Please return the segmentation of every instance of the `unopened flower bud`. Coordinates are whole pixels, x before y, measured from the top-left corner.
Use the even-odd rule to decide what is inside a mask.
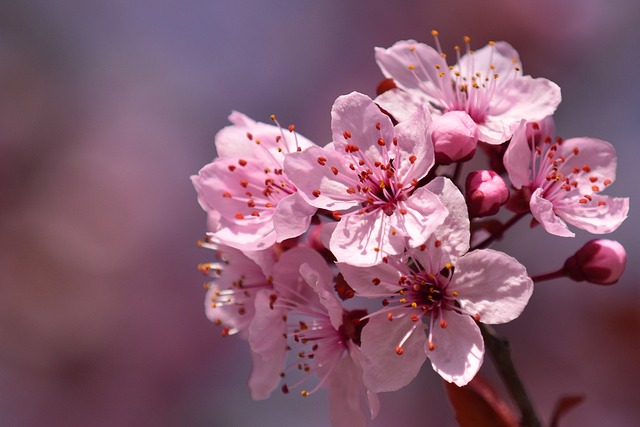
[[[603,239],[596,239],[588,242],[572,256],[566,260],[563,268],[566,275],[576,281],[586,281],[596,284],[607,285],[616,283],[621,276],[625,269],[627,256],[624,248],[618,241]]]
[[[480,170],[472,172],[467,176],[465,186],[465,194],[470,217],[483,217],[493,215],[497,213],[502,205],[506,203],[509,197],[509,190],[504,180],[495,172],[488,170]]]
[[[431,126],[431,136],[435,150],[435,158],[438,163],[444,165],[460,161],[465,161],[471,159],[475,152],[477,144],[477,125],[469,115],[462,111],[452,111],[435,118]]]

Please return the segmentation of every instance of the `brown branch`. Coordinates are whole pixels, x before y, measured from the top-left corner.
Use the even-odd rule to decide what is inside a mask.
[[[498,336],[492,327],[481,323],[479,324],[485,343],[487,349],[499,374],[512,397],[520,410],[522,416],[521,423],[522,427],[541,427],[541,423],[537,415],[534,407],[516,370],[511,357],[510,345],[508,341],[502,337]]]

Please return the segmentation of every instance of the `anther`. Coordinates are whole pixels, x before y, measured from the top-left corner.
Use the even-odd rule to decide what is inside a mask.
[[[434,351],[435,349],[435,345],[434,343],[430,341],[428,344],[428,350],[430,351]]]
[[[395,350],[396,354],[400,356],[404,354],[404,349],[403,349],[399,346],[397,346]]]

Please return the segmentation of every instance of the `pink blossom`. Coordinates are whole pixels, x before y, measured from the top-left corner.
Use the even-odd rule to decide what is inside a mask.
[[[311,389],[304,388],[299,392],[306,398],[323,386],[328,388],[330,419],[334,427],[365,426],[368,420],[362,407],[369,405],[372,417],[377,413],[379,405],[376,395],[364,389],[362,381],[361,355],[359,347],[362,324],[359,319],[367,313],[363,310],[345,311],[333,292],[334,274],[319,253],[306,247],[298,247],[283,253],[273,269],[273,290],[262,290],[256,298],[256,316],[249,329],[249,341],[252,353],[253,369],[249,383],[253,398],[264,399],[283,381],[282,392],[287,393],[306,384],[315,382]],[[292,355],[290,364],[286,365],[288,354]]]
[[[414,110],[416,105],[427,105],[433,114],[441,114],[451,111],[466,111],[478,125],[479,139],[490,144],[500,144],[508,140],[520,120],[539,120],[553,113],[561,100],[560,88],[549,80],[524,76],[518,54],[507,42],[492,42],[478,51],[472,51],[466,38],[466,53],[460,56],[460,48],[456,47],[457,63],[450,68],[437,40],[437,32],[434,32],[438,49],[410,40],[398,42],[388,49],[376,48],[376,59],[384,75],[393,79],[398,88],[387,91],[377,98],[376,102],[400,121],[405,121]]]
[[[245,254],[236,249],[203,241],[199,246],[214,250],[216,255],[216,261],[201,264],[197,267],[205,275],[214,279],[206,283],[207,293],[205,299],[205,311],[207,318],[215,324],[223,327],[222,335],[226,336],[238,333],[244,339],[248,338],[248,328],[255,315],[254,303],[257,291],[273,288],[268,277],[275,261],[275,254],[273,250],[267,250],[260,252],[254,252]]]
[[[598,194],[615,181],[617,159],[614,147],[608,142],[592,138],[574,138],[563,141],[548,131],[546,126],[553,126],[550,121],[527,125],[523,122],[514,133],[512,140],[504,155],[504,164],[513,185],[528,202],[531,213],[547,232],[558,236],[571,237],[576,235],[568,228],[567,223],[592,233],[599,234],[609,233],[617,229],[628,215],[629,199],[605,196]]]
[[[375,392],[396,390],[408,384],[417,374],[428,356],[435,371],[446,380],[461,386],[469,382],[481,366],[484,354],[484,344],[477,320],[489,324],[509,322],[519,316],[531,296],[533,284],[524,267],[513,258],[503,253],[488,249],[469,252],[469,224],[463,197],[450,181],[439,177],[427,186],[442,197],[451,212],[444,224],[421,247],[409,249],[405,254],[388,257],[387,262],[372,267],[362,268],[342,263],[338,266],[346,280],[356,291],[356,295],[382,300],[383,308],[367,317],[369,321],[362,331],[362,343],[364,382],[367,387]]]
[[[588,242],[579,250],[565,262],[563,269],[568,276],[574,280],[579,281],[586,281],[597,284],[608,285],[616,283],[624,272],[627,260],[627,255],[623,246],[617,241],[605,239],[596,239]]]
[[[216,136],[215,140],[218,158],[201,169],[192,179],[200,204],[208,214],[211,237],[217,242],[243,250],[255,250],[264,249],[278,242],[298,236],[306,231],[315,210],[298,195],[295,187],[283,171],[283,161],[287,154],[315,145],[310,141],[292,131],[284,131],[278,126],[256,122],[241,113],[233,112],[228,119],[234,124],[223,129]]]
[[[427,129],[432,121],[426,110],[421,107],[405,122],[394,127],[390,119],[366,96],[355,92],[337,99],[332,110],[333,142],[326,148],[311,147],[304,151],[290,154],[285,161],[285,171],[306,201],[314,207],[331,211],[339,222],[330,239],[329,247],[338,260],[364,266],[378,264],[386,255],[402,253],[406,245],[416,246],[425,240],[444,219],[446,210],[438,198],[425,188],[418,188],[418,181],[426,175],[434,163],[433,147],[427,137]]]

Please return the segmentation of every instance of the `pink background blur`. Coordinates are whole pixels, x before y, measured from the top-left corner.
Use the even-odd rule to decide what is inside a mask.
[[[349,0],[302,1],[288,0],[133,0],[37,0],[21,2],[0,0],[0,421],[1,426],[327,426],[325,394],[307,398],[277,393],[268,401],[252,402],[245,384],[250,367],[247,344],[234,337],[223,339],[203,315],[203,278],[194,266],[212,256],[194,244],[205,232],[205,220],[188,177],[214,157],[213,137],[233,108],[265,122],[272,113],[321,145],[330,140],[329,110],[336,97],[355,90],[372,95],[381,77],[373,57],[373,46],[387,46],[407,37],[431,43],[430,29],[438,29],[446,52],[468,35],[477,49],[490,40],[508,40],[520,53],[526,74],[549,78],[561,86],[564,100],[557,113],[558,132],[562,137],[589,136],[610,140],[617,148],[619,178],[607,194],[632,197],[631,218],[611,237],[623,241],[630,257],[624,280],[609,288],[558,281],[540,284],[522,318],[497,329],[510,338],[516,363],[543,419],[548,421],[555,401],[564,394],[585,394],[588,400],[567,415],[562,426],[636,426],[640,417],[640,292],[638,254],[639,228],[634,217],[639,210],[640,54],[638,39],[640,4],[634,0],[487,0],[409,1]],[[455,426],[439,377],[427,366],[407,390],[382,395],[382,411],[374,426]],[[570,240],[554,237],[522,225],[498,246],[519,258],[534,275],[553,270],[590,238],[585,232]]]

